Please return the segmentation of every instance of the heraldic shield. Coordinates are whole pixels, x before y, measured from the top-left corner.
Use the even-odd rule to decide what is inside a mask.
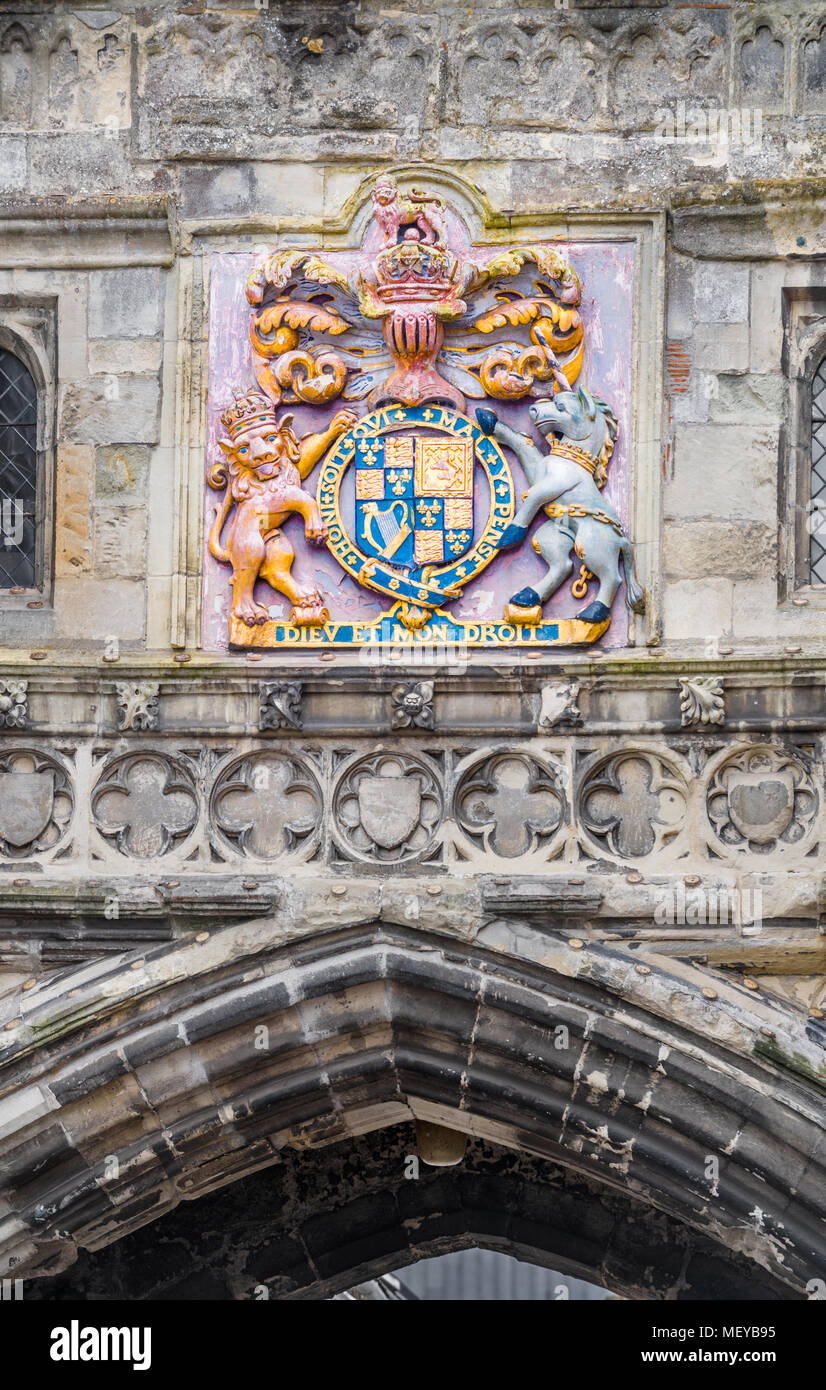
[[[421,802],[421,786],[415,778],[405,777],[364,776],[360,780],[358,786],[359,810],[362,826],[378,845],[386,849],[395,848],[409,836],[417,824]]]
[[[341,437],[326,456],[319,480],[318,503],[322,519],[328,529],[330,550],[359,582],[398,599],[435,607],[455,596],[469,579],[487,565],[495,552],[495,541],[514,514],[513,480],[499,447],[466,417],[443,407],[392,407],[367,414]],[[475,516],[475,467],[482,475],[481,495],[488,497]]]
[[[0,837],[17,848],[29,844],[40,835],[49,823],[54,803],[54,774],[50,771],[0,773]]]
[[[473,537],[474,513],[473,490],[473,440],[468,438],[435,437],[418,434],[360,440],[356,447],[356,542],[364,552],[408,571],[460,558],[470,547]]]

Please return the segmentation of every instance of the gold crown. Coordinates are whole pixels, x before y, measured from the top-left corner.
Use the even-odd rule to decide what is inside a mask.
[[[379,280],[395,280],[413,278],[425,281],[446,280],[450,269],[450,257],[442,248],[417,240],[405,240],[381,251],[376,258],[376,269]]]
[[[385,249],[376,257],[375,266],[378,297],[386,303],[443,298],[451,290],[450,271],[452,258],[438,246],[410,240],[402,242]]]
[[[222,423],[232,438],[250,427],[253,423],[276,424],[275,407],[271,400],[261,392],[250,390],[244,393],[236,393],[234,402],[220,416]]]

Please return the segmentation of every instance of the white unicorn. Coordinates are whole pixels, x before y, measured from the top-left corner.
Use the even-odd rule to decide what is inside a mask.
[[[645,597],[635,573],[632,545],[610,503],[601,494],[617,433],[617,420],[608,405],[585,390],[564,391],[530,406],[530,417],[545,438],[552,437],[550,452],[546,454],[528,437],[503,424],[491,409],[476,409],[476,417],[483,431],[514,451],[531,486],[512,522],[498,541],[498,549],[507,549],[522,543],[536,514],[544,508],[550,519],[537,530],[531,542],[548,567],[546,575],[534,587],[526,587],[512,597],[511,604],[529,608],[541,605],[570,577],[573,567],[572,551],[598,581],[598,595],[576,616],[585,622],[600,623],[610,616],[610,609],[620,583],[620,556],[624,562],[627,606],[636,613],[644,611]]]

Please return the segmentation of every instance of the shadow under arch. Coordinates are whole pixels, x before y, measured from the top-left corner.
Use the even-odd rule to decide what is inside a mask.
[[[788,1287],[737,1252],[724,1251],[713,1241],[649,1206],[544,1159],[471,1140],[463,1164],[450,1170],[421,1167],[415,1179],[404,1176],[416,1147],[413,1125],[400,1125],[317,1150],[283,1152],[283,1162],[177,1208],[164,1218],[97,1252],[83,1252],[69,1271],[26,1285],[29,1299],[231,1300],[238,1299],[318,1300],[423,1259],[475,1246],[515,1256],[636,1299],[786,1300],[795,1296]]]
[[[283,1297],[320,1297],[451,1242],[503,1248],[639,1297],[805,1297],[807,1282],[826,1273],[823,1093],[753,1052],[760,1018],[743,990],[723,1006],[716,1029],[700,1009],[694,1031],[674,1002],[688,987],[664,959],[641,980],[623,948],[599,943],[584,953],[524,924],[522,945],[539,937],[547,964],[431,932],[374,922],[285,942],[270,919],[226,927],[203,942],[188,941],[70,971],[14,1000],[23,1022],[4,1035],[0,1079],[0,1199],[8,1213],[0,1233],[1,1271],[29,1279],[61,1274],[85,1251],[67,1277],[77,1297],[79,1281],[126,1260],[132,1243],[179,1240],[181,1230],[233,1230],[230,1213],[251,1189],[282,1192],[268,1223],[270,1253],[257,1267],[239,1268],[239,1245],[219,1251],[231,1274],[222,1296],[243,1297],[261,1280]],[[414,1115],[465,1130],[474,1140],[463,1167],[407,1182],[399,1170],[399,1144],[410,1153],[409,1125]],[[390,1230],[388,1249],[359,1255],[359,1214],[366,1197],[352,1168],[369,1146],[380,1156],[369,1226]],[[541,1216],[541,1191],[565,1193],[571,1215],[566,1234]],[[215,1267],[216,1251],[187,1239],[193,1253],[177,1284]],[[591,1233],[588,1258],[574,1248],[577,1230]],[[315,1182],[315,1203],[301,1216],[301,1193]],[[779,1033],[798,1025],[777,1006]],[[336,1249],[349,1251],[344,1269],[329,1266]]]

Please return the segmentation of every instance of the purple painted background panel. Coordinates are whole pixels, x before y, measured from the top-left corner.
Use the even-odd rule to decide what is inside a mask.
[[[606,490],[627,531],[629,524],[629,439],[631,404],[634,248],[631,242],[569,243],[563,248],[582,282],[586,351],[579,383],[610,404],[618,417],[619,431]],[[211,256],[207,452],[204,470],[223,457],[216,440],[225,433],[219,419],[235,391],[254,386],[248,335],[250,309],[243,290],[249,273],[262,260],[259,249],[235,253],[218,252]],[[325,547],[315,548],[304,542],[301,519],[293,516],[284,528],[297,552],[292,572],[300,581],[317,585],[323,591],[332,619],[361,621],[376,618],[392,601],[355,584]],[[517,551],[506,552],[492,562],[446,610],[456,619],[500,621],[509,596],[540,578],[544,567],[527,539]],[[229,568],[211,557],[205,544],[203,562],[203,647],[210,652],[226,652],[230,601]],[[529,402],[485,401],[467,402],[471,419],[476,405],[485,404],[516,429],[541,441],[528,416]],[[570,593],[570,580],[544,606],[545,621],[573,616],[595,595],[596,585],[589,585],[588,598],[576,600]],[[290,405],[298,435],[324,427],[333,411],[347,404],[339,400],[324,407]],[[599,645],[614,648],[626,645],[629,619],[622,585],[613,604],[611,626]],[[261,582],[255,596],[268,605],[272,619],[287,619],[291,604]],[[477,531],[487,512],[488,487],[483,475],[477,477]],[[222,495],[205,484],[205,537]],[[504,449],[514,476],[517,499],[528,487],[516,458]],[[321,463],[305,482],[306,489],[314,494]],[[368,413],[365,402],[353,405],[360,415]],[[536,530],[545,518],[540,513],[531,530]]]

